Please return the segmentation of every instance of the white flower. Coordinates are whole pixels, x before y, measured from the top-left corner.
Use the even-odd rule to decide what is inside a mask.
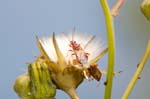
[[[42,56],[44,56],[44,62],[46,62],[50,68],[49,68],[51,73],[51,77],[54,82],[58,88],[66,92],[71,98],[72,99],[79,99],[75,90],[82,82],[84,78],[91,80],[88,78],[93,78],[98,81],[100,80],[102,73],[97,67],[97,64],[94,64],[107,52],[108,48],[107,49],[105,45],[100,39],[95,36],[84,33],[77,32],[73,32],[71,33],[66,35],[65,33],[61,33],[60,35],[55,37],[55,33],[53,33],[52,37],[45,37],[42,39],[40,40],[37,36],[37,42]]]
[[[76,65],[72,62],[74,62],[74,60],[78,61],[80,65],[84,65],[88,67],[88,66],[92,60],[99,56],[106,47],[106,46],[102,40],[98,37],[85,33],[77,32],[73,32],[68,34],[62,33],[58,36],[56,36],[56,41],[58,46],[60,50],[60,51],[64,57],[67,64],[69,64]],[[54,46],[53,38],[51,37],[44,37],[40,42],[43,48],[47,54],[50,59],[56,63],[58,62],[58,58],[56,52],[56,50]],[[76,42],[73,44],[78,44],[81,49],[79,50],[74,50],[70,45],[72,40]],[[85,57],[85,53],[89,54],[88,55],[88,58]],[[97,62],[96,60],[95,62]]]

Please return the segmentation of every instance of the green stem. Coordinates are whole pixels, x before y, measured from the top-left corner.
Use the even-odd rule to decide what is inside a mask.
[[[100,0],[102,7],[104,13],[106,26],[108,39],[108,66],[107,71],[108,75],[107,73],[107,78],[106,82],[107,82],[105,89],[105,94],[104,99],[111,99],[111,93],[113,81],[114,66],[114,62],[115,48],[114,31],[113,20],[111,15],[110,10],[109,8],[106,0]]]
[[[142,71],[147,60],[149,55],[150,55],[150,39],[147,46],[147,47],[142,58],[140,63],[139,63],[138,67],[133,76],[129,84],[122,97],[122,99],[128,99],[128,97],[131,92],[133,88],[136,83],[136,82],[138,79],[138,78],[140,75]]]

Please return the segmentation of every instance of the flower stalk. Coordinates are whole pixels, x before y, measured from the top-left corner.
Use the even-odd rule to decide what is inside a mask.
[[[111,15],[114,16],[114,17],[118,15],[119,10],[122,6],[124,4],[124,0],[118,0],[118,1],[115,6],[111,9]]]
[[[150,39],[147,45],[147,47],[141,60],[137,68],[137,69],[134,74],[129,84],[128,85],[128,86],[124,93],[122,97],[122,99],[128,99],[128,95],[129,96],[137,81],[142,71],[147,60],[150,55]]]
[[[108,5],[106,0],[100,0],[100,4],[101,3],[105,18],[107,32],[108,44],[108,61],[107,76],[106,81],[107,83],[105,89],[105,94],[104,99],[111,99],[111,94],[113,81],[114,65],[114,61],[115,49],[114,30],[113,21],[111,13]]]

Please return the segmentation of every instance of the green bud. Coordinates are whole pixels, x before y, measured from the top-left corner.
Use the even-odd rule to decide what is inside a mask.
[[[51,77],[50,72],[46,63],[36,62],[32,62],[34,63],[29,64],[28,68],[28,72],[18,77],[17,78],[14,85],[14,89],[16,93],[17,93],[20,98],[21,99],[54,99],[56,92],[56,88],[51,79]]]
[[[28,67],[28,71],[30,76],[31,82],[31,94],[35,97],[33,98],[40,99],[48,99],[54,97],[56,93],[56,88],[52,81],[50,76],[50,72],[49,72],[47,64],[38,62],[35,62],[31,64]]]
[[[144,0],[141,5],[141,11],[147,19],[148,20],[150,21],[150,0]]]
[[[30,79],[27,73],[24,74],[18,77],[17,78],[14,84],[14,89],[17,94],[21,97],[26,97],[30,95],[31,94],[30,91]]]

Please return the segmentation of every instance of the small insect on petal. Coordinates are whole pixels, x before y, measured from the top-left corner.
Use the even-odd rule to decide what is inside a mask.
[[[88,69],[88,70],[90,74],[95,80],[100,81],[102,74],[98,68],[93,66],[90,66]]]

